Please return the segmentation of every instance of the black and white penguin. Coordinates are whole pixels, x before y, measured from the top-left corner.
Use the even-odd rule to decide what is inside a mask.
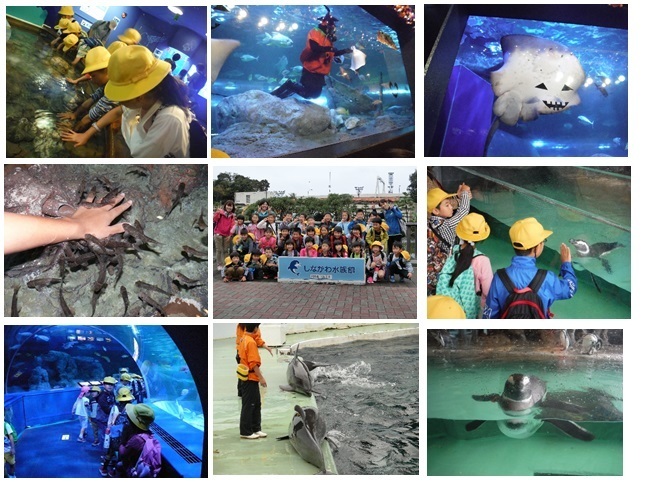
[[[597,258],[601,261],[604,268],[608,273],[613,273],[609,262],[603,257],[615,249],[625,247],[623,244],[616,242],[609,243],[603,242],[591,244],[582,239],[576,239],[572,238],[568,241],[576,248],[576,254],[580,257],[590,257]]]

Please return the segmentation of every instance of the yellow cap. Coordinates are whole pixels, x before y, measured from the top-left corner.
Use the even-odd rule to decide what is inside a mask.
[[[433,296],[429,296],[427,300],[427,319],[465,319],[466,317],[465,313],[461,306],[451,297],[443,295],[437,295]]]
[[[141,35],[136,29],[132,28],[127,28],[122,35],[118,35],[119,40],[129,45],[134,45],[139,43],[141,39]]]
[[[66,29],[69,25],[71,21],[70,19],[66,18],[62,18],[57,25],[54,26],[55,29]]]
[[[108,72],[109,80],[105,87],[105,95],[111,100],[119,102],[133,99],[150,91],[162,82],[162,80],[171,72],[171,65],[167,62],[156,59],[147,47],[135,45],[128,45],[119,49],[111,56],[108,66]]]
[[[114,41],[107,47],[108,53],[112,54],[118,49],[127,45],[127,44],[121,41]]]
[[[85,64],[86,66],[82,73],[84,74],[107,68],[109,61],[111,56],[109,51],[105,47],[99,46],[89,50],[85,58]]]
[[[64,41],[63,51],[66,52],[77,44],[79,40],[77,36],[73,34],[69,34],[64,38],[63,43]]]
[[[69,34],[70,33],[77,34],[82,32],[82,29],[79,23],[74,21],[70,21],[67,26],[67,27],[64,31],[63,29],[63,33]]]
[[[211,158],[228,158],[231,157],[224,152],[220,150],[213,148],[211,150]]]
[[[60,15],[72,16],[74,15],[74,11],[72,6],[62,6],[58,13]]]
[[[545,230],[541,224],[534,218],[530,217],[515,222],[511,227],[509,231],[509,235],[513,246],[515,249],[522,250],[530,249],[538,245],[554,232],[553,231]]]
[[[485,219],[482,215],[475,213],[470,213],[463,218],[457,226],[456,231],[457,236],[463,240],[475,242],[484,240],[490,235],[490,228]]]
[[[381,242],[379,241],[375,241],[371,243],[370,248],[374,246],[378,246],[382,249],[381,250],[384,248]]]
[[[445,192],[439,188],[434,188],[429,190],[427,196],[427,206],[428,214],[432,213],[433,209],[437,208],[443,200],[454,196],[456,194],[449,194]]]

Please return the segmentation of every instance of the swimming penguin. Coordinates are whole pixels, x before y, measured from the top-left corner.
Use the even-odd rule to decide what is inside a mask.
[[[571,238],[569,242],[575,247],[577,255],[580,257],[590,257],[597,258],[601,261],[604,268],[608,273],[612,273],[612,270],[608,260],[601,257],[608,254],[615,249],[625,247],[623,244],[617,242],[607,243],[603,242],[591,244],[591,245],[584,240]]]
[[[502,394],[473,395],[472,398],[477,401],[487,401],[496,402],[509,418],[505,420],[498,420],[497,424],[501,432],[509,437],[521,439],[530,437],[547,421],[569,436],[584,441],[591,441],[596,437],[590,432],[574,422],[563,418],[543,416],[541,409],[548,408],[557,409],[567,413],[574,413],[584,410],[580,406],[554,399],[547,399],[546,383],[534,375],[512,374],[507,379]],[[467,431],[475,430],[486,421],[478,420],[468,423],[465,427]]]
[[[582,354],[592,355],[602,348],[602,342],[600,338],[596,334],[592,333],[586,333],[580,341],[582,346],[581,351]]]

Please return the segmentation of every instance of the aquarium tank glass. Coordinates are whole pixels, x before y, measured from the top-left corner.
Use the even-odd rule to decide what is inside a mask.
[[[356,49],[337,58],[333,64],[320,95],[306,99],[296,94],[282,100],[269,94],[289,81],[301,82],[303,67],[299,57],[306,45],[307,35],[327,13],[326,6],[258,6],[212,7],[212,39],[240,41],[224,62],[212,86],[212,147],[220,149],[232,157],[273,157],[292,154],[385,132],[414,127],[412,97],[405,70],[397,33],[358,6],[338,5],[330,7],[331,14],[337,19],[335,49]]]
[[[5,394],[16,394],[37,391],[54,391],[60,389],[78,387],[80,382],[101,382],[105,376],[112,376],[118,379],[122,368],[143,377],[147,394],[145,403],[152,405],[156,411],[162,410],[182,422],[203,432],[204,428],[203,410],[193,376],[178,348],[163,327],[150,325],[94,326],[67,325],[63,326],[5,326]]]
[[[628,30],[574,24],[490,17],[470,16],[463,34],[443,107],[446,126],[441,156],[549,156],[628,157]]]

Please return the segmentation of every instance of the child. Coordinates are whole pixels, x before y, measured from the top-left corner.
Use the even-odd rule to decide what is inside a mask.
[[[245,333],[241,339],[238,346],[238,355],[240,360],[240,364],[244,365],[248,368],[249,372],[246,380],[242,382],[242,404],[240,420],[240,437],[243,439],[256,439],[268,436],[261,431],[261,399],[260,395],[259,384],[263,387],[268,387],[260,368],[261,364],[261,360],[254,334],[258,332],[260,323],[245,323]]]
[[[313,226],[315,229],[316,234],[320,235],[320,229],[318,228],[317,227],[315,223],[315,219],[313,216],[309,216],[307,219],[306,223],[306,227],[311,226]]]
[[[234,246],[234,250],[238,251],[241,257],[243,257],[254,249],[256,248],[256,243],[252,240],[248,234],[248,230],[244,227],[241,231],[238,241]]]
[[[345,210],[341,212],[341,221],[337,223],[336,227],[338,227],[342,228],[343,232],[343,234],[347,237],[351,236],[350,235],[349,226],[351,222],[350,216],[348,211]]]
[[[230,235],[234,236],[239,235],[241,234],[241,230],[245,228],[248,229],[248,233],[250,228],[246,228],[245,223],[245,217],[242,215],[238,215],[237,214],[235,223],[232,226],[230,230]]]
[[[258,225],[259,221],[259,217],[257,213],[255,213],[251,215],[251,222],[247,225],[248,232],[252,234],[256,240],[263,236],[263,232],[259,232]]]
[[[225,256],[230,247],[231,235],[232,228],[234,224],[234,202],[231,200],[226,200],[221,207],[214,212],[213,219],[213,228],[215,252],[215,260],[219,271],[223,269]]]
[[[326,226],[329,232],[334,228],[336,223],[334,223],[332,219],[332,215],[329,213],[325,213],[320,223],[320,231],[322,226]]]
[[[327,240],[323,240],[319,249],[318,257],[332,257],[332,252],[330,248],[330,242]]]
[[[328,226],[324,225],[321,225],[319,231],[319,240],[320,244],[324,242],[324,240],[330,241],[331,234],[330,233]]]
[[[224,273],[225,273],[224,282],[236,281],[240,281],[242,282],[246,281],[245,275],[245,268],[241,260],[240,255],[237,251],[233,251],[230,255],[230,261],[228,265],[226,262]]]
[[[285,248],[285,245],[286,241],[290,239],[290,232],[288,227],[284,226],[280,228],[280,232],[279,236],[277,240],[276,253],[281,254]]]
[[[318,250],[313,247],[314,241],[312,237],[306,237],[304,241],[305,247],[300,250],[299,257],[318,257]]]
[[[571,262],[571,253],[565,242],[561,244],[560,250],[561,264],[560,272],[561,280],[552,272],[540,270],[536,267],[536,260],[542,254],[546,240],[553,232],[545,229],[535,218],[526,218],[513,223],[509,231],[510,238],[515,252],[511,265],[505,269],[498,270],[493,279],[486,301],[486,306],[483,313],[483,318],[503,318],[510,315],[505,308],[509,292],[502,277],[508,278],[513,286],[519,290],[529,286],[538,275],[547,274],[537,290],[533,290],[540,299],[542,312],[537,314],[536,318],[542,317],[547,318],[552,316],[549,310],[554,301],[572,298],[577,290],[577,280]]]
[[[331,241],[333,244],[337,241],[339,240],[341,241],[343,245],[347,245],[347,238],[343,233],[343,231],[341,227],[337,226],[333,229],[333,233],[331,237]]]
[[[267,226],[264,233],[264,237],[260,238],[258,242],[258,246],[260,250],[264,251],[268,247],[274,252],[277,248],[277,239],[271,227]]]
[[[380,242],[382,246],[387,246],[388,242],[388,234],[384,228],[383,230],[382,221],[379,217],[375,217],[371,219],[372,227],[368,229],[365,236],[365,240],[368,245],[372,245],[376,241]]]
[[[469,186],[463,184],[458,187],[459,206],[453,215],[453,206],[449,199],[455,194],[448,194],[438,187],[428,191],[427,209],[430,216],[428,226],[428,266],[427,283],[429,296],[436,294],[436,288],[439,274],[447,258],[450,254],[456,238],[456,227],[462,218],[469,213],[471,193]]]
[[[317,235],[315,226],[307,226],[306,229],[306,236],[312,237],[314,241],[314,244],[320,245],[321,241],[320,236]]]
[[[102,465],[99,470],[100,474],[104,477],[108,476],[110,467],[110,474],[114,476],[114,473],[122,432],[127,419],[126,410],[126,406],[131,403],[134,399],[133,395],[128,387],[123,387],[119,389],[116,399],[117,405],[113,405],[108,421],[108,427],[110,431],[110,443],[108,448]]]
[[[481,316],[491,284],[493,276],[490,260],[475,248],[475,243],[482,241],[490,235],[490,229],[483,216],[476,213],[470,213],[461,220],[456,229],[457,236],[460,240],[460,244],[453,247],[452,255],[447,259],[439,276],[437,287],[437,295],[449,295],[458,302],[465,312],[466,318],[473,320]]]
[[[359,243],[362,251],[364,251],[365,245],[365,241],[362,234],[361,225],[356,225],[351,228],[351,235],[348,241],[351,246],[355,243]]]
[[[83,386],[79,395],[72,407],[72,414],[78,416],[81,428],[76,442],[85,442],[86,430],[88,426],[88,418],[89,400],[86,396],[90,388],[89,386]]]
[[[262,268],[264,277],[264,279],[277,279],[278,269],[278,256],[273,251],[270,247],[266,247],[264,253],[266,257],[266,261]]]
[[[89,403],[88,414],[90,425],[92,429],[93,433],[93,441],[92,446],[95,447],[99,446],[100,441],[99,439],[98,426],[96,421],[98,405],[97,400],[98,395],[101,391],[101,388],[97,386],[93,386],[89,392]]]
[[[269,228],[270,228],[273,235],[276,236],[275,215],[272,211],[266,217],[266,218],[259,222],[257,226],[257,230],[262,234]],[[259,239],[261,238],[256,238]]]
[[[392,251],[387,258],[387,270],[389,274],[389,279],[391,283],[395,283],[395,275],[400,275],[400,282],[404,282],[407,279],[412,279],[413,273],[413,268],[410,260],[410,256],[408,252],[403,250],[402,242],[398,241],[394,241],[392,247]]]
[[[337,258],[344,258],[348,257],[347,250],[347,246],[343,244],[341,240],[338,240],[334,241],[334,246],[333,253],[332,257]]]
[[[286,241],[285,245],[285,249],[282,251],[281,256],[299,257],[299,252],[295,247],[295,245],[294,240],[290,239]]]
[[[294,249],[298,251],[299,252],[303,247],[303,239],[300,228],[297,227],[293,229],[291,237],[294,247]]]
[[[366,222],[364,218],[364,210],[362,209],[358,209],[356,214],[353,220],[349,223],[348,230],[352,231],[354,226],[360,226],[361,233],[364,233],[366,229]]]
[[[255,248],[251,253],[250,260],[247,262],[246,267],[247,274],[246,274],[248,281],[250,281],[262,279],[263,275],[263,263],[261,259],[261,251]]]
[[[290,212],[285,214],[282,220],[282,221],[279,225],[279,231],[281,231],[285,228],[288,231],[297,225],[297,221],[293,222],[293,217],[291,213]]]
[[[367,257],[366,266],[367,276],[367,283],[371,284],[377,281],[384,279],[385,273],[386,257],[383,251],[383,245],[378,241],[374,241],[370,247],[370,251]]]
[[[4,451],[5,471],[5,475],[9,478],[16,478],[15,472],[16,464],[15,456],[16,456],[15,444],[16,440],[16,434],[11,424],[7,420],[7,409],[5,409],[4,432]]]
[[[351,254],[348,256],[351,258],[364,258],[363,249],[363,245],[359,242],[355,241],[351,246]]]

